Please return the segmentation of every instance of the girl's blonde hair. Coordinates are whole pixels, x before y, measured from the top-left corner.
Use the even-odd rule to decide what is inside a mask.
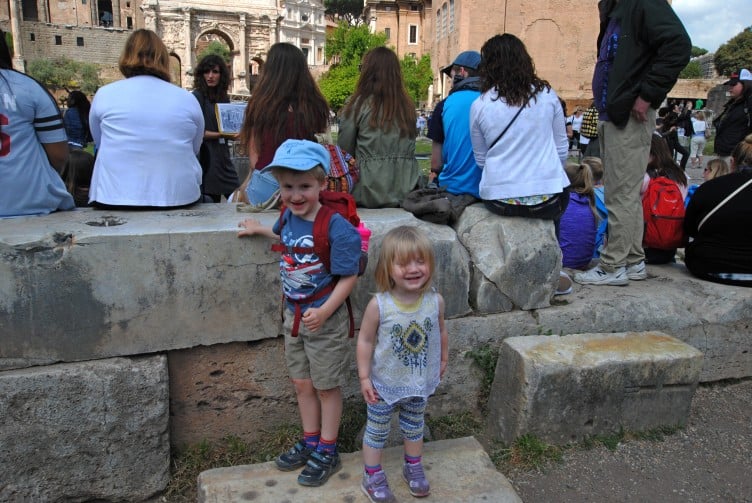
[[[593,185],[597,184],[601,182],[603,177],[604,171],[602,160],[598,157],[591,156],[587,156],[581,159],[581,164],[585,164],[589,166],[592,174]]]
[[[724,159],[720,158],[710,160],[707,164],[706,169],[708,173],[708,180],[716,178],[730,173],[730,168]]]
[[[422,259],[427,264],[430,276],[422,288],[421,293],[429,289],[431,285],[435,264],[434,254],[432,244],[427,235],[416,227],[406,226],[399,226],[389,231],[385,236],[382,242],[376,267],[375,278],[379,292],[389,291],[394,288],[394,282],[391,277],[392,268],[394,264],[404,264],[414,258]]]

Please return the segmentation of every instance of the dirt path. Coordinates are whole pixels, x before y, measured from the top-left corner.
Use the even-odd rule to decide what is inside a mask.
[[[633,502],[692,503],[724,502],[733,503],[752,503],[752,378],[740,381],[700,386],[694,397],[689,421],[685,428],[661,440],[632,440],[620,445],[613,451],[601,446],[590,450],[566,450],[562,463],[547,467],[541,472],[513,471],[505,474],[525,503]]]

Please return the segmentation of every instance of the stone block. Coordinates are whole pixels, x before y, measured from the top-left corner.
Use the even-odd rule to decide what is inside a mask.
[[[297,482],[298,471],[280,472],[273,462],[214,469],[202,472],[198,479],[198,503],[240,503],[250,501],[261,503],[347,502],[366,501],[360,487],[363,470],[362,453],[341,453],[342,469],[328,480],[324,486],[316,488],[300,486]],[[431,494],[426,500],[446,503],[522,503],[511,484],[495,467],[479,442],[472,437],[425,443],[423,463],[431,488]],[[403,447],[386,448],[381,461],[390,483],[390,487],[399,501],[412,501],[411,497],[401,476],[403,457]]]
[[[168,388],[166,359],[163,355],[137,358],[119,358],[0,372],[0,501],[143,501],[164,489],[169,481],[170,448],[168,430]]]
[[[553,222],[549,220],[507,217],[501,217],[490,212],[481,203],[467,207],[457,224],[457,237],[468,251],[473,265],[473,289],[470,293],[471,305],[481,314],[509,311],[514,308],[528,310],[548,307],[556,285],[561,264],[561,251],[555,236]]]
[[[250,215],[271,226],[278,216],[277,210],[255,214],[239,213],[232,204],[205,204],[182,210],[135,212],[83,209],[43,216],[7,220],[0,234],[0,332],[4,337],[0,350],[0,369],[148,353],[224,343],[275,338],[281,331],[278,254],[270,250],[271,240],[263,237],[237,238],[237,223]],[[407,224],[424,228],[435,244],[437,267],[435,285],[445,296],[447,317],[463,316],[469,312],[468,293],[470,281],[470,257],[451,228],[423,222],[401,209],[360,211],[362,217],[373,230],[368,272],[361,277],[352,296],[356,322],[376,288],[373,276],[382,237],[392,227]]]
[[[550,443],[559,444],[582,440],[588,436],[618,432],[621,428],[632,431],[642,431],[661,426],[685,425],[688,416],[692,398],[698,382],[703,358],[700,351],[662,332],[612,334],[580,334],[564,336],[531,336],[506,338],[502,344],[489,400],[489,425],[493,436],[508,444],[524,434],[532,434]]]

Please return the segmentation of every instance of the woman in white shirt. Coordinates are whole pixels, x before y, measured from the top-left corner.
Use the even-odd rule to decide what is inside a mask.
[[[558,237],[558,220],[569,202],[569,180],[564,169],[568,152],[565,119],[559,99],[550,84],[536,75],[533,62],[521,40],[512,34],[495,35],[483,45],[479,70],[482,78],[482,95],[471,105],[471,138],[476,162],[483,171],[480,183],[480,195],[489,210],[500,215],[548,219],[554,220]]]
[[[90,200],[96,207],[139,208],[162,207],[180,207],[199,201],[202,171],[197,157],[204,135],[204,118],[197,100],[187,91],[170,83],[169,70],[169,53],[164,44],[153,31],[141,29],[135,31],[128,39],[119,61],[120,72],[127,78],[104,86],[95,94],[90,111],[90,129],[98,151],[90,189]]]
[[[691,121],[694,133],[691,138],[690,147],[691,145],[690,159],[692,167],[698,167],[702,166],[702,161],[703,153],[706,143],[706,131],[707,125],[705,121],[704,113],[702,111],[698,111],[692,116]]]

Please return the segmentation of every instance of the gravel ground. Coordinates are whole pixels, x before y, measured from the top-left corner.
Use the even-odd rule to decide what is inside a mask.
[[[631,440],[619,445],[614,451],[599,447],[590,450],[572,449],[565,451],[563,462],[548,466],[539,472],[513,471],[505,474],[525,503],[577,502],[623,502],[704,503],[709,502],[752,503],[752,378],[740,381],[701,385],[694,396],[687,427],[661,440]]]

